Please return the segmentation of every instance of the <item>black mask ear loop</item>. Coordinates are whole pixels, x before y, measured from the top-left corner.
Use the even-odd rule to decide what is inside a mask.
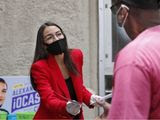
[[[125,17],[121,23],[118,23],[120,27],[124,27],[126,21],[129,13],[127,12],[128,13],[124,16],[121,17]],[[127,11],[129,11],[129,7],[125,6],[127,5],[122,4],[121,5],[116,14],[117,17],[119,13],[122,8],[127,9]]]

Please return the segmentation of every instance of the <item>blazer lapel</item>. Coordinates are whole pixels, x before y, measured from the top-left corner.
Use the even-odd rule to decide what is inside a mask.
[[[67,87],[64,79],[59,67],[53,55],[49,55],[48,58],[48,62],[49,66],[51,69],[52,73],[51,73],[58,86],[61,90],[61,91],[64,95],[65,97],[70,99],[70,95]]]

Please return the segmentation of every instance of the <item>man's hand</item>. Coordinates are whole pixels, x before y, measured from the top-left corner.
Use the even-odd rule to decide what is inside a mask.
[[[94,120],[107,120],[108,113],[111,106],[111,104],[110,104],[106,102],[105,102],[102,107],[103,107],[104,111],[100,116],[96,117],[96,119]]]

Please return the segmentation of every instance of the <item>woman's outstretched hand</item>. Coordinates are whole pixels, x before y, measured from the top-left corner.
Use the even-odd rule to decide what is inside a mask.
[[[103,106],[105,102],[105,98],[104,100],[103,97],[97,95],[93,95],[91,96],[90,105],[97,106]]]

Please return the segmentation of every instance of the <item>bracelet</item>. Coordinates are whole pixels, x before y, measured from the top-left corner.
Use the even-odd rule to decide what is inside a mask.
[[[78,102],[74,100],[70,100],[72,101],[68,101],[66,107],[66,111],[72,115],[76,116],[76,115],[80,113],[81,104]]]

